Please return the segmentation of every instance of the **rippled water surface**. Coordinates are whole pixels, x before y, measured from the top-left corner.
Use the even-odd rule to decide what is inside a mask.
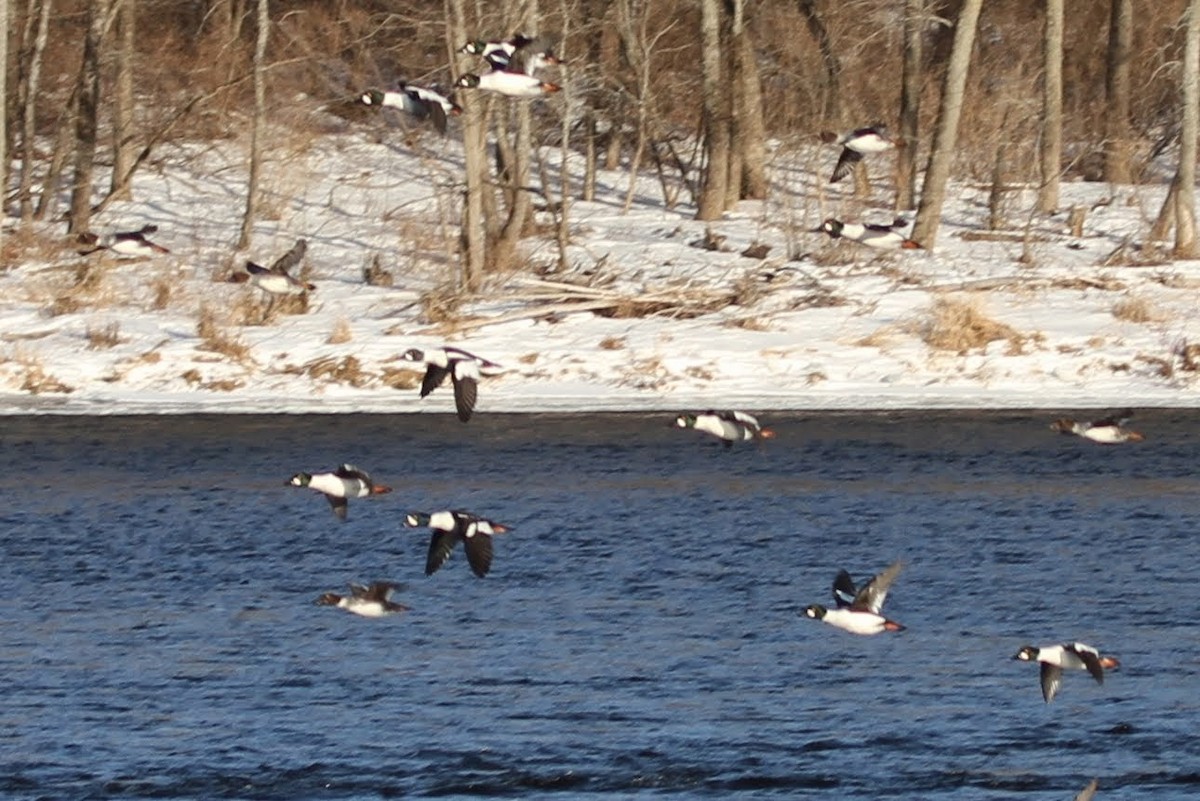
[[[1049,432],[1047,414],[764,415],[779,433],[766,447],[723,448],[699,434],[668,428],[669,416],[479,416],[465,427],[449,416],[2,418],[0,676],[0,798],[367,799],[394,797],[1068,799],[1095,775],[1102,799],[1195,799],[1200,788],[1200,557],[1197,537],[1200,413],[1146,412],[1137,421],[1149,439],[1138,446],[1104,447]],[[432,578],[423,576],[426,533],[400,527],[404,511],[467,508],[515,527],[498,541],[492,575],[476,580],[459,554]],[[840,567],[862,580],[900,557],[906,562],[885,609],[908,630],[864,639],[799,616],[805,604],[829,602],[831,580]],[[1072,639],[1094,644],[1123,662],[1100,687],[1083,672],[1069,675],[1053,704],[1042,703],[1036,666],[1010,659],[1020,646]],[[343,461],[357,463],[396,491],[352,504],[344,525],[313,492],[283,486],[292,472],[328,470]],[[374,621],[312,603],[319,593],[374,578],[402,582],[407,614]]]

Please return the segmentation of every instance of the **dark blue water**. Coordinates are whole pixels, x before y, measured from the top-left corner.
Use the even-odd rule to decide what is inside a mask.
[[[368,799],[396,797],[1069,799],[1094,775],[1102,798],[1192,800],[1200,789],[1200,505],[1197,500],[1200,413],[1145,412],[1137,419],[1147,443],[1110,448],[1050,433],[1046,414],[766,416],[780,436],[765,446],[726,450],[695,432],[667,428],[670,415],[481,417],[464,426],[448,416],[13,418],[0,419],[0,589],[0,798]],[[431,579],[423,576],[427,534],[400,527],[404,511],[468,508],[516,527],[497,542],[492,575],[476,580],[459,554]],[[826,603],[838,568],[864,579],[898,557],[907,561],[885,608],[907,631],[862,639],[797,615],[807,603]],[[1043,704],[1035,666],[1009,659],[1021,645],[1088,641],[1123,660],[1101,688],[1083,673],[1067,675],[1057,700]],[[293,472],[330,469],[343,460],[359,464],[396,492],[351,505],[348,523],[338,524],[321,496],[282,485]],[[375,578],[405,582],[406,615],[372,621],[312,603],[320,593]]]

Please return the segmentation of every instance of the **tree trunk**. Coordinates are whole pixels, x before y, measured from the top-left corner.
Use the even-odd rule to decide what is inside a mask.
[[[765,167],[766,157],[766,137],[762,109],[761,83],[753,43],[745,21],[744,0],[726,0],[733,5],[728,9],[732,22],[730,43],[732,72],[730,83],[732,90],[731,165],[736,162],[738,168],[730,170],[730,193],[736,193],[735,201],[746,198],[761,199],[766,197],[768,184]]]
[[[817,12],[815,0],[798,0],[799,10],[804,17],[810,33],[817,42],[826,74],[824,93],[825,106],[823,115],[826,124],[839,130],[844,126],[841,119],[840,82],[841,65],[827,30]]]
[[[1191,0],[1189,5],[1182,78],[1181,140],[1177,182],[1179,187],[1177,194],[1175,209],[1176,232],[1174,253],[1177,258],[1193,258],[1197,256],[1195,194],[1196,153],[1198,129],[1200,125],[1200,0]]]
[[[7,216],[7,204],[9,169],[7,114],[8,106],[8,48],[9,14],[8,0],[0,0],[0,268],[7,268],[7,261],[4,256],[4,220]]]
[[[1046,15],[1043,44],[1043,60],[1044,68],[1042,121],[1040,151],[1041,177],[1038,196],[1038,209],[1044,213],[1051,213],[1057,209],[1059,195],[1062,148],[1062,95],[1063,23],[1064,5],[1063,0],[1046,0]]]
[[[1132,0],[1110,0],[1111,10],[1107,57],[1106,84],[1106,125],[1104,179],[1112,183],[1128,184],[1133,180],[1130,149],[1131,79],[1130,67],[1132,50],[1133,8]]]
[[[484,119],[484,100],[478,92],[460,92],[457,97],[464,111],[460,117],[462,122],[466,186],[460,236],[461,284],[471,292],[479,288],[486,265],[487,241],[484,214],[484,192],[487,175],[486,131]],[[458,52],[459,44],[474,35],[467,28],[463,0],[446,0],[447,46],[453,73],[452,78],[456,80],[460,72],[456,64],[462,56]]]
[[[81,233],[89,230],[91,212],[91,199],[97,142],[97,127],[100,86],[100,58],[105,27],[112,0],[94,0],[89,4],[82,62],[77,82],[77,106],[74,120],[75,150],[73,183],[67,233]]]
[[[916,183],[916,163],[919,140],[919,116],[922,85],[922,62],[923,54],[922,39],[925,9],[923,0],[906,0],[904,30],[904,44],[901,87],[900,129],[899,133],[904,146],[897,150],[897,191],[895,207],[898,211],[915,209]]]
[[[701,0],[701,37],[703,84],[703,122],[705,146],[707,156],[700,200],[696,218],[710,221],[720,218],[725,209],[729,151],[729,124],[724,112],[727,107],[729,91],[722,81],[721,12],[719,0]]]
[[[936,129],[927,166],[912,237],[925,248],[932,249],[935,242],[955,148],[964,92],[982,0],[964,0],[957,22],[951,54],[944,81]]]
[[[253,76],[255,103],[251,134],[250,159],[246,205],[236,249],[242,250],[249,247],[254,223],[258,209],[260,176],[262,168],[262,141],[265,136],[266,120],[266,54],[270,25],[268,0],[257,0],[257,33],[253,69]]]
[[[135,50],[135,28],[136,0],[118,0],[115,20],[117,45],[113,113],[113,166],[110,184],[110,194],[116,199],[131,199],[131,167],[134,157],[133,133],[134,93],[133,81]]]
[[[19,190],[20,219],[26,224],[32,221],[34,216],[33,192],[33,168],[35,161],[36,120],[43,55],[47,43],[52,0],[41,0],[37,15],[37,27],[26,46],[22,58],[22,81],[18,92],[21,109],[22,132],[21,137],[21,172]],[[28,12],[32,19],[34,11],[32,4]]]

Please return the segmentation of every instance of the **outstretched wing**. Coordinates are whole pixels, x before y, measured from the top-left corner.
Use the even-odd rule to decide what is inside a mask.
[[[293,247],[286,253],[275,261],[271,266],[270,271],[281,274],[286,274],[302,260],[306,252],[307,245],[305,239],[299,239]]]
[[[830,179],[830,183],[836,183],[848,175],[857,163],[862,160],[864,155],[847,147],[842,150],[841,154]]]
[[[1081,660],[1088,671],[1098,683],[1103,684],[1104,678],[1104,673],[1099,654],[1095,649],[1080,643],[1071,643],[1064,646],[1064,648],[1077,656]]]
[[[333,512],[342,522],[346,521],[348,513],[348,503],[347,498],[330,495],[325,495],[330,504]]]
[[[442,384],[449,373],[449,367],[441,367],[433,364],[429,364],[423,379],[420,393],[420,397],[425,397]]]
[[[852,605],[857,594],[857,590],[851,577],[846,570],[840,570],[835,579],[833,585],[833,595],[838,608],[844,608]]]
[[[367,472],[349,464],[343,464],[338,466],[334,472],[335,476],[342,479],[361,480],[370,484],[370,478]]]
[[[456,531],[444,531],[435,529],[431,537],[425,570],[425,574],[429,576],[436,572],[450,557],[460,537]]]
[[[470,420],[477,401],[477,381],[470,376],[458,377],[456,374],[453,380],[456,409],[458,418],[464,423]]]
[[[464,539],[464,545],[469,565],[476,576],[482,578],[489,572],[493,557],[492,537],[477,531]]]
[[[1062,680],[1062,669],[1058,666],[1043,662],[1041,665],[1040,677],[1043,696],[1046,703],[1050,703],[1060,688]]]
[[[1090,423],[1092,427],[1123,427],[1133,416],[1133,410],[1126,409]]]
[[[861,588],[856,595],[851,608],[858,610],[865,610],[879,615],[886,598],[891,584],[902,569],[902,562],[896,561]]]

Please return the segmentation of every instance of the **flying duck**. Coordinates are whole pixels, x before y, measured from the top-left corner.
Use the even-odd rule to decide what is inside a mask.
[[[505,369],[491,361],[454,347],[442,347],[424,350],[413,348],[403,353],[400,360],[426,364],[419,397],[424,398],[443,383],[448,375],[452,380],[458,419],[465,423],[471,418],[476,404],[478,380],[482,377],[497,375]]]
[[[366,586],[350,583],[350,595],[344,596],[331,592],[323,593],[316,601],[316,605],[334,606],[364,617],[382,617],[404,611],[409,611],[409,607],[391,601],[390,597],[393,591],[401,587],[396,584],[378,581]]]
[[[819,620],[854,634],[872,635],[887,631],[903,631],[904,626],[883,616],[880,612],[888,593],[890,586],[902,568],[902,562],[897,561],[856,590],[853,580],[845,570],[839,571],[833,583],[833,592],[836,608],[831,609],[815,604],[807,607],[804,613],[810,618]]]
[[[1041,663],[1040,676],[1042,692],[1045,703],[1051,703],[1061,686],[1063,668],[1087,670],[1099,685],[1104,683],[1104,670],[1119,667],[1119,661],[1112,657],[1101,655],[1095,647],[1079,642],[1041,647],[1024,646],[1014,655],[1013,659]]]
[[[921,249],[921,245],[915,241],[906,237],[896,229],[908,223],[899,218],[891,224],[847,223],[830,217],[815,231],[825,233],[834,239],[845,238],[878,249]]]
[[[520,71],[492,70],[481,75],[470,73],[463,74],[456,83],[458,87],[470,89],[479,89],[514,98],[535,98],[560,91],[561,87]]]
[[[383,91],[376,89],[369,89],[360,96],[361,102],[366,105],[398,109],[419,119],[431,119],[438,132],[444,135],[447,129],[448,117],[460,115],[462,111],[461,107],[435,88],[429,88],[400,82],[396,91]]]
[[[1144,441],[1144,437],[1141,433],[1127,429],[1125,425],[1133,415],[1132,410],[1125,410],[1090,423],[1085,422],[1081,423],[1069,418],[1062,418],[1051,423],[1051,429],[1063,434],[1074,434],[1098,443],[1107,444]]]
[[[879,153],[897,147],[898,142],[889,136],[884,124],[876,124],[860,128],[841,135],[831,132],[821,132],[820,137],[824,142],[842,146],[842,150],[829,182],[836,183],[845,177],[864,156]]]
[[[158,229],[157,225],[148,224],[135,231],[119,232],[100,237],[90,232],[79,234],[77,238],[80,243],[90,247],[86,250],[79,251],[81,255],[88,255],[102,250],[106,250],[116,255],[126,257],[148,257],[171,252],[167,248],[157,244],[148,239],[148,235],[156,233]]]
[[[290,486],[306,487],[325,495],[335,515],[344,522],[347,518],[348,506],[348,498],[361,498],[392,492],[391,487],[375,484],[366,472],[350,464],[342,464],[332,472],[314,474],[303,472],[295,474],[285,483]]]
[[[763,428],[755,417],[747,413],[739,411],[725,411],[719,412],[711,410],[700,414],[681,414],[675,417],[674,426],[682,428],[690,428],[710,434],[722,440],[727,448],[731,448],[734,442],[773,438],[776,434],[770,429]]]
[[[454,510],[431,513],[413,512],[406,515],[404,523],[409,527],[428,526],[432,531],[425,569],[426,576],[431,576],[448,560],[458,543],[463,542],[469,566],[476,576],[482,578],[488,574],[493,558],[492,536],[510,531],[510,527],[465,511]]]
[[[562,63],[553,52],[553,39],[548,36],[531,37],[517,32],[510,40],[470,40],[460,48],[459,52],[481,56],[493,71],[506,71],[517,72],[533,75],[544,67]]]

